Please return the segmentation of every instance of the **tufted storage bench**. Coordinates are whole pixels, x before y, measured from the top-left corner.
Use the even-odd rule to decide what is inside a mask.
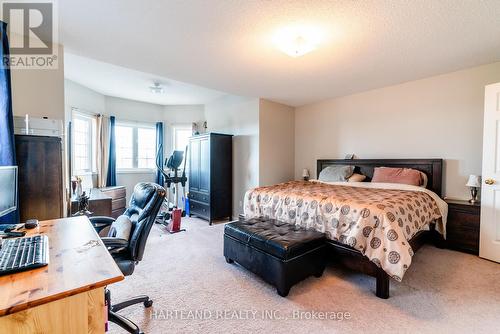
[[[274,220],[264,219],[245,219],[240,217],[239,221],[226,224],[224,232],[224,255],[228,263],[237,262],[242,266],[263,278],[267,282],[275,286],[279,295],[284,297],[288,295],[291,286],[312,275],[320,278],[326,265],[325,242],[324,234],[311,230],[307,230],[285,223]]]

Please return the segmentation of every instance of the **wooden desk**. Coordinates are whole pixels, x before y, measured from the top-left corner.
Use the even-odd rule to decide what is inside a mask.
[[[104,333],[105,318],[104,299],[104,290],[106,285],[122,280],[124,277],[86,217],[77,217],[43,221],[38,228],[28,231],[28,235],[42,233],[49,237],[49,266],[0,277],[0,333]]]

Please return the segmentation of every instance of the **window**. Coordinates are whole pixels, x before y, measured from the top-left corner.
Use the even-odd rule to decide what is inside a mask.
[[[187,125],[180,125],[176,126],[173,126],[172,136],[173,150],[182,151],[184,152],[184,158],[183,165],[180,166],[183,168],[185,161],[186,171],[187,174],[189,170],[189,160],[186,153],[186,148],[189,144],[189,139],[192,135],[192,127]]]
[[[115,126],[116,148],[116,161],[118,169],[131,169],[135,168],[144,169],[155,169],[156,149],[156,131],[153,127],[145,125],[131,125],[124,123]]]
[[[174,150],[185,151],[186,147],[189,143],[189,139],[192,135],[192,130],[190,126],[174,126],[173,131],[173,142]]]
[[[92,173],[95,169],[95,144],[96,122],[93,117],[80,113],[75,109],[73,109],[72,128],[72,174],[75,175]]]
[[[134,128],[126,126],[115,126],[116,158],[117,168],[134,168],[134,153],[133,136]]]
[[[156,129],[144,128],[137,128],[138,150],[137,158],[138,164],[138,168],[155,168],[156,148]]]

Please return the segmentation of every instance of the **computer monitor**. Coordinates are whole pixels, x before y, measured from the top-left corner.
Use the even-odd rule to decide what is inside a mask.
[[[0,217],[4,216],[17,209],[17,197],[18,174],[18,170],[17,166],[0,166]]]

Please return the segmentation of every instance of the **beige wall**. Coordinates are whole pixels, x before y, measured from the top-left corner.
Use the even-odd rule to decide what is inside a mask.
[[[269,101],[264,99],[260,99],[259,114],[259,185],[270,185],[295,179],[294,178],[294,160],[295,148],[294,143],[295,119],[294,108],[281,104]]]
[[[295,116],[295,177],[300,178],[301,168],[309,168],[315,176],[316,160],[322,158],[342,158],[349,153],[354,153],[360,158],[445,158],[444,183],[444,194],[449,197],[468,198],[468,190],[465,186],[468,174],[481,174],[484,89],[485,85],[500,81],[500,62],[375,90],[322,102],[297,108]]]
[[[51,119],[62,120],[64,125],[65,119],[64,88],[64,51],[63,46],[54,43],[53,47],[58,49],[58,65],[57,69],[11,69],[12,108],[14,116],[24,116],[27,114],[31,117],[39,118],[46,117]],[[67,168],[65,156],[67,143],[65,138],[63,138],[63,192],[67,187]],[[64,196],[63,207],[63,211],[65,216],[67,203]],[[11,38],[21,38],[19,35],[11,34]]]
[[[242,202],[245,193],[248,189],[259,186],[259,99],[231,95],[227,95],[205,105],[205,113],[208,127],[208,131],[234,135],[233,140],[233,216],[235,217],[243,211]]]
[[[294,108],[261,99],[227,95],[205,105],[205,114],[209,131],[234,135],[233,140],[233,217],[243,212],[242,202],[246,191],[260,185],[273,184],[293,179],[294,161]]]
[[[139,101],[135,101],[116,97],[105,96],[105,114],[115,116],[117,122],[126,121],[148,123],[154,124],[159,121],[163,121],[163,106]]]
[[[64,93],[65,101],[65,110],[67,123],[71,120],[71,108],[77,108],[84,111],[96,114],[105,114],[105,96],[70,80],[65,79],[64,82],[65,89]]]
[[[64,57],[63,47],[54,45],[54,47],[58,47],[58,58],[59,64],[57,69],[47,70],[49,69],[12,69],[11,73],[12,89],[13,114],[16,116],[23,116],[28,114],[32,117],[47,117],[51,119],[65,120],[64,103],[64,65],[63,55]]]

